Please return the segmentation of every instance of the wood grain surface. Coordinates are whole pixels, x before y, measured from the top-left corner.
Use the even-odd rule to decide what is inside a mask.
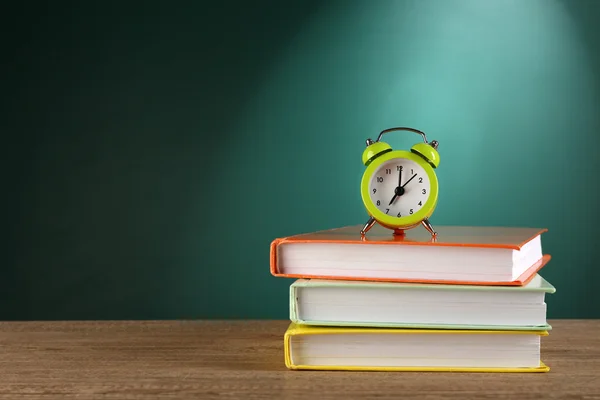
[[[212,321],[8,322],[0,323],[0,398],[151,399],[155,398],[178,399],[349,399],[491,399],[600,399],[600,320],[553,320],[551,335],[542,339],[542,358],[552,369],[546,374],[529,374],[374,372],[333,372],[289,371],[284,366],[282,340],[288,321]]]

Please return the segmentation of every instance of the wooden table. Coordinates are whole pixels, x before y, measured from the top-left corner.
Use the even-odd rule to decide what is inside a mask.
[[[404,399],[442,399],[499,398],[520,400],[535,399],[600,399],[600,320],[559,320],[550,322],[553,326],[550,336],[543,338],[542,357],[552,370],[544,374],[503,374],[348,372],[289,371],[283,365],[282,338],[288,321],[59,322],[0,322],[0,398],[14,398],[25,394],[27,399],[46,398],[67,398],[148,399],[152,398],[247,399],[313,399],[318,400],[351,398]]]

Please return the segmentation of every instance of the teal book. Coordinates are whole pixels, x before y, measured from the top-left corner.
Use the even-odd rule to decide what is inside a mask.
[[[537,273],[525,286],[503,286],[457,285],[356,281],[305,279],[298,279],[290,287],[290,320],[296,324],[312,326],[378,327],[389,328],[450,329],[494,330],[528,330],[535,331],[552,329],[546,319],[546,308],[545,295],[555,293],[555,287]]]

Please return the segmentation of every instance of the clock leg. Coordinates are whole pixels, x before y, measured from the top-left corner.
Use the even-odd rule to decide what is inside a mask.
[[[360,233],[362,234],[360,235],[365,235],[367,231],[371,229],[371,228],[375,223],[376,222],[374,218],[372,217],[370,217],[368,221],[365,224]]]
[[[422,225],[432,234],[430,235],[436,236],[437,234],[431,224],[427,218],[426,218],[422,221]]]

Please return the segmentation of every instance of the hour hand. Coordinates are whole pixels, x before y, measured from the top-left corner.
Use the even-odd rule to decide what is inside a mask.
[[[395,188],[395,193],[392,199],[389,204],[390,205],[394,202],[397,197],[403,195],[405,191],[403,187],[399,186]]]

